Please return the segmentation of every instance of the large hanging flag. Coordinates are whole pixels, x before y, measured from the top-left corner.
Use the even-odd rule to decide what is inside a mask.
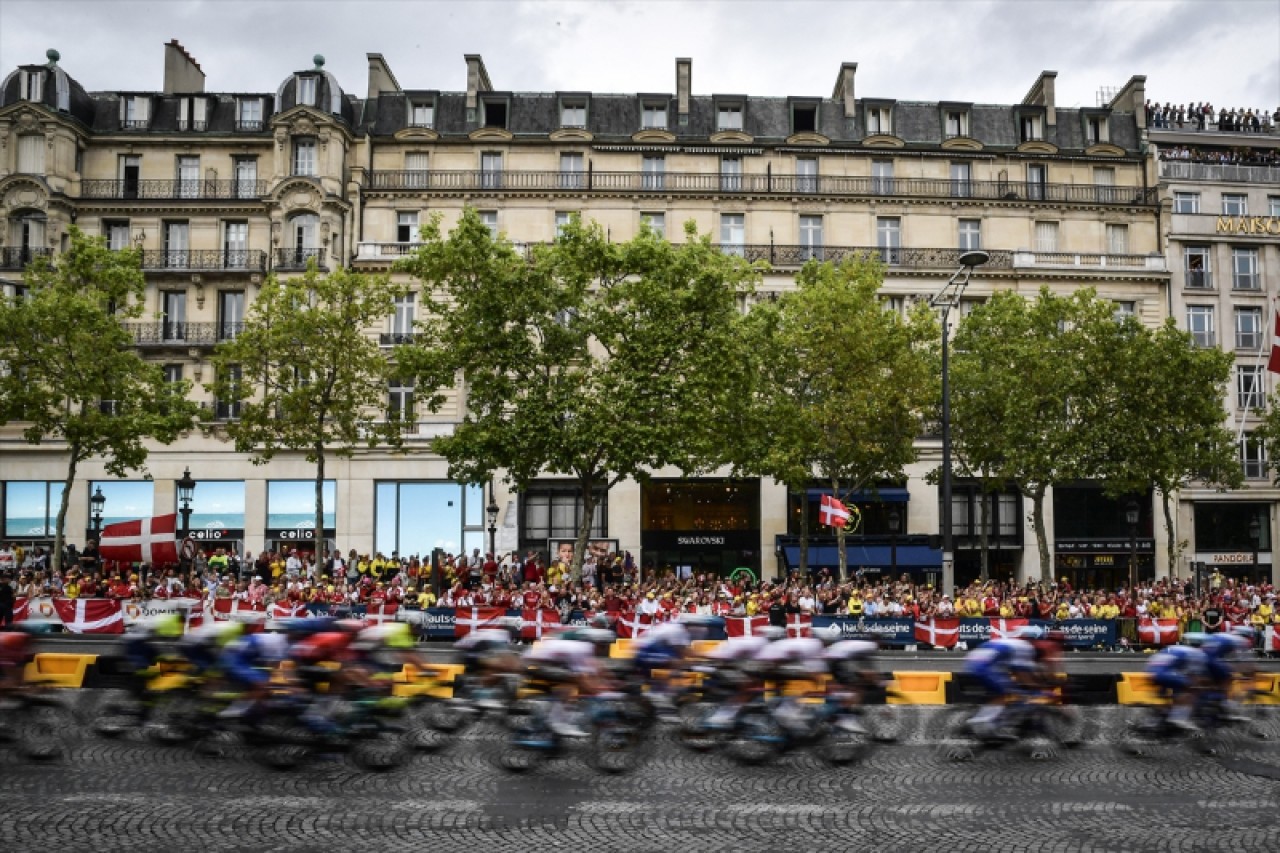
[[[843,528],[848,524],[851,514],[848,508],[840,501],[830,495],[823,495],[821,499],[819,518],[820,523],[826,526]]]
[[[1269,372],[1280,374],[1280,308],[1274,312],[1273,336],[1271,350],[1267,366]]]
[[[102,530],[99,545],[99,552],[102,560],[126,563],[146,563],[156,566],[178,564],[178,554],[176,538],[176,513],[106,525]]]

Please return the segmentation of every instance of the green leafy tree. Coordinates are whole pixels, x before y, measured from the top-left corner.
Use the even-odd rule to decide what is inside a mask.
[[[327,462],[331,457],[350,458],[358,447],[402,448],[403,421],[413,418],[412,412],[389,412],[387,395],[390,380],[398,375],[395,364],[370,333],[394,313],[394,299],[402,290],[385,276],[360,274],[340,268],[322,276],[312,263],[304,275],[289,278],[269,277],[249,310],[241,334],[218,345],[212,357],[216,379],[206,387],[222,405],[239,404],[238,416],[220,425],[239,452],[248,453],[255,464],[265,464],[282,452],[300,452],[315,468],[314,542],[323,543],[323,489]]]
[[[749,417],[739,439],[738,468],[749,473],[769,475],[802,493],[815,475],[831,486],[834,496],[848,503],[853,493],[883,480],[904,478],[906,465],[916,460],[915,439],[921,434],[924,415],[937,395],[937,378],[932,351],[939,329],[930,309],[920,302],[907,318],[887,308],[878,293],[883,281],[883,266],[871,259],[850,259],[839,266],[811,261],[796,276],[797,289],[783,294],[774,304],[759,305],[751,312],[749,340],[757,381]],[[840,574],[847,577],[845,530],[836,528]],[[802,541],[802,568],[807,568],[806,543]]]
[[[688,225],[685,244],[669,243],[647,229],[628,243],[611,243],[598,225],[571,221],[553,245],[533,247],[527,257],[503,239],[496,239],[470,208],[447,237],[436,218],[424,228],[422,243],[401,267],[423,282],[431,301],[417,341],[396,354],[423,387],[445,388],[460,380],[466,395],[466,412],[453,434],[436,440],[433,448],[449,461],[451,476],[461,482],[481,483],[500,471],[521,490],[542,474],[567,475],[576,480],[583,507],[571,571],[578,577],[599,495],[620,481],[669,465],[689,474],[714,467],[723,460],[727,418],[740,399],[745,378],[736,294],[751,289],[758,273],[741,258],[725,255]]]
[[[1097,472],[1110,496],[1147,492],[1151,488],[1159,493],[1168,538],[1167,551],[1170,568],[1176,565],[1179,546],[1173,524],[1172,496],[1193,481],[1221,488],[1237,488],[1243,480],[1235,438],[1224,422],[1223,401],[1235,356],[1216,348],[1197,347],[1189,333],[1179,329],[1171,318],[1157,329],[1149,329],[1131,317],[1102,331],[1099,356],[1120,368],[1113,373],[1114,391],[1110,398],[1111,413],[1093,424],[1093,445],[1100,451]]]
[[[119,478],[134,470],[145,470],[149,441],[168,444],[195,425],[200,408],[188,400],[189,382],[166,383],[161,366],[141,359],[121,321],[141,317],[145,284],[137,250],[109,251],[104,239],[87,237],[72,226],[69,249],[52,264],[40,259],[25,271],[26,297],[0,303],[0,423],[23,423],[23,437],[31,444],[63,443],[68,459],[55,530],[53,568],[60,571],[68,506],[79,465],[89,459],[101,458],[107,472]]]
[[[1104,359],[1098,343],[1115,331],[1114,307],[1087,288],[1063,297],[1043,288],[1034,300],[1011,291],[1000,292],[974,310],[958,325],[950,368],[952,384],[952,423],[954,447],[970,470],[988,472],[998,481],[1012,482],[1032,499],[1032,524],[1036,535],[1042,577],[1050,577],[1052,570],[1044,520],[1044,500],[1048,489],[1057,484],[1097,475],[1109,446],[1094,442],[1105,418],[1114,413],[1115,373],[1124,367]]]

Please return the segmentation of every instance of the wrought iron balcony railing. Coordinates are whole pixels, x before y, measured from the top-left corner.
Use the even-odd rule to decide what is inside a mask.
[[[243,330],[244,324],[240,322],[179,322],[162,320],[151,322],[136,322],[124,323],[123,327],[132,335],[135,346],[142,348],[185,347],[211,347],[222,341],[235,339]]]
[[[53,253],[52,249],[36,247],[2,247],[0,251],[0,269],[7,270],[21,270],[37,258],[52,258]]]
[[[184,120],[180,119],[177,124],[178,131],[203,131],[207,130],[208,122],[204,120]]]
[[[321,248],[276,248],[273,262],[274,268],[282,270],[305,270],[308,266],[309,261],[314,260],[318,269],[325,270],[325,250]]]
[[[1147,255],[1017,251],[1011,253],[1014,268],[1028,267],[1047,268],[1069,268],[1078,270],[1167,272],[1166,258],[1157,254]]]
[[[384,332],[379,334],[379,345],[383,347],[388,347],[405,344],[412,344],[417,338],[419,333],[409,332]]]
[[[238,132],[259,132],[265,129],[265,122],[261,120],[236,120],[234,124],[234,130]]]
[[[1161,177],[1172,180],[1280,184],[1280,166],[1200,163],[1171,160],[1161,160],[1159,166]]]
[[[1098,184],[1057,184],[995,180],[969,180],[765,174],[616,172],[593,171],[577,172],[547,171],[377,171],[369,172],[365,185],[372,190],[411,190],[443,192],[486,190],[519,191],[582,190],[600,192],[654,193],[803,194],[843,196],[891,196],[1120,205],[1156,205],[1156,189]]]
[[[229,179],[221,180],[116,180],[90,179],[81,182],[81,198],[166,199],[191,199],[195,200],[216,199],[252,199],[259,198],[266,194],[267,181]]]
[[[892,268],[945,269],[958,269],[961,250],[946,248],[891,248],[856,246],[823,246],[780,244],[722,244],[718,245],[723,253],[739,255],[752,262],[764,261],[775,267],[799,267],[811,260],[840,262],[848,258],[864,257],[878,260]],[[1011,264],[1011,252],[1004,250],[990,250],[990,258],[983,268],[1009,268]]]
[[[149,128],[151,123],[150,118],[146,119],[120,119],[119,126],[121,130],[145,130]]]
[[[265,272],[267,253],[263,250],[144,250],[142,254],[142,266],[144,270],[238,271],[253,272]]]

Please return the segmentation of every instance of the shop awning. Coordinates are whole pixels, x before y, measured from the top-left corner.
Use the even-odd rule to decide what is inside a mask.
[[[849,499],[856,503],[893,502],[906,502],[910,500],[909,490],[904,487],[886,487],[876,490],[866,489],[853,492]],[[832,494],[832,490],[828,488],[812,488],[807,490],[807,496],[809,500],[818,500],[823,496]]]

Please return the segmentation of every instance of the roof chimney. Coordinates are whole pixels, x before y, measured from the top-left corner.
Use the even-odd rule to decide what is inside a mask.
[[[676,82],[678,125],[687,126],[690,109],[692,62],[691,58],[676,58]]]
[[[467,94],[466,105],[469,115],[478,107],[477,93],[492,91],[492,86],[482,58],[479,54],[464,54],[467,66]]]
[[[1125,112],[1132,112],[1135,116],[1138,129],[1146,129],[1145,92],[1146,75],[1133,75],[1120,92],[1116,94],[1107,106],[1114,111]]]
[[[378,53],[368,53],[368,100],[375,100],[381,92],[396,92],[401,91],[400,86],[382,55]]]
[[[164,72],[164,85],[163,90],[165,94],[186,93],[204,93],[205,83],[205,75],[196,61],[175,38],[165,45]]]
[[[857,62],[844,62],[841,66],[833,91],[832,100],[843,102],[843,114],[846,119],[852,119],[856,116],[855,101],[855,89],[854,85],[857,66]]]
[[[1036,82],[1031,88],[1022,103],[1028,105],[1040,105],[1046,107],[1046,125],[1056,125],[1055,93],[1056,71],[1047,70],[1042,72]]]

